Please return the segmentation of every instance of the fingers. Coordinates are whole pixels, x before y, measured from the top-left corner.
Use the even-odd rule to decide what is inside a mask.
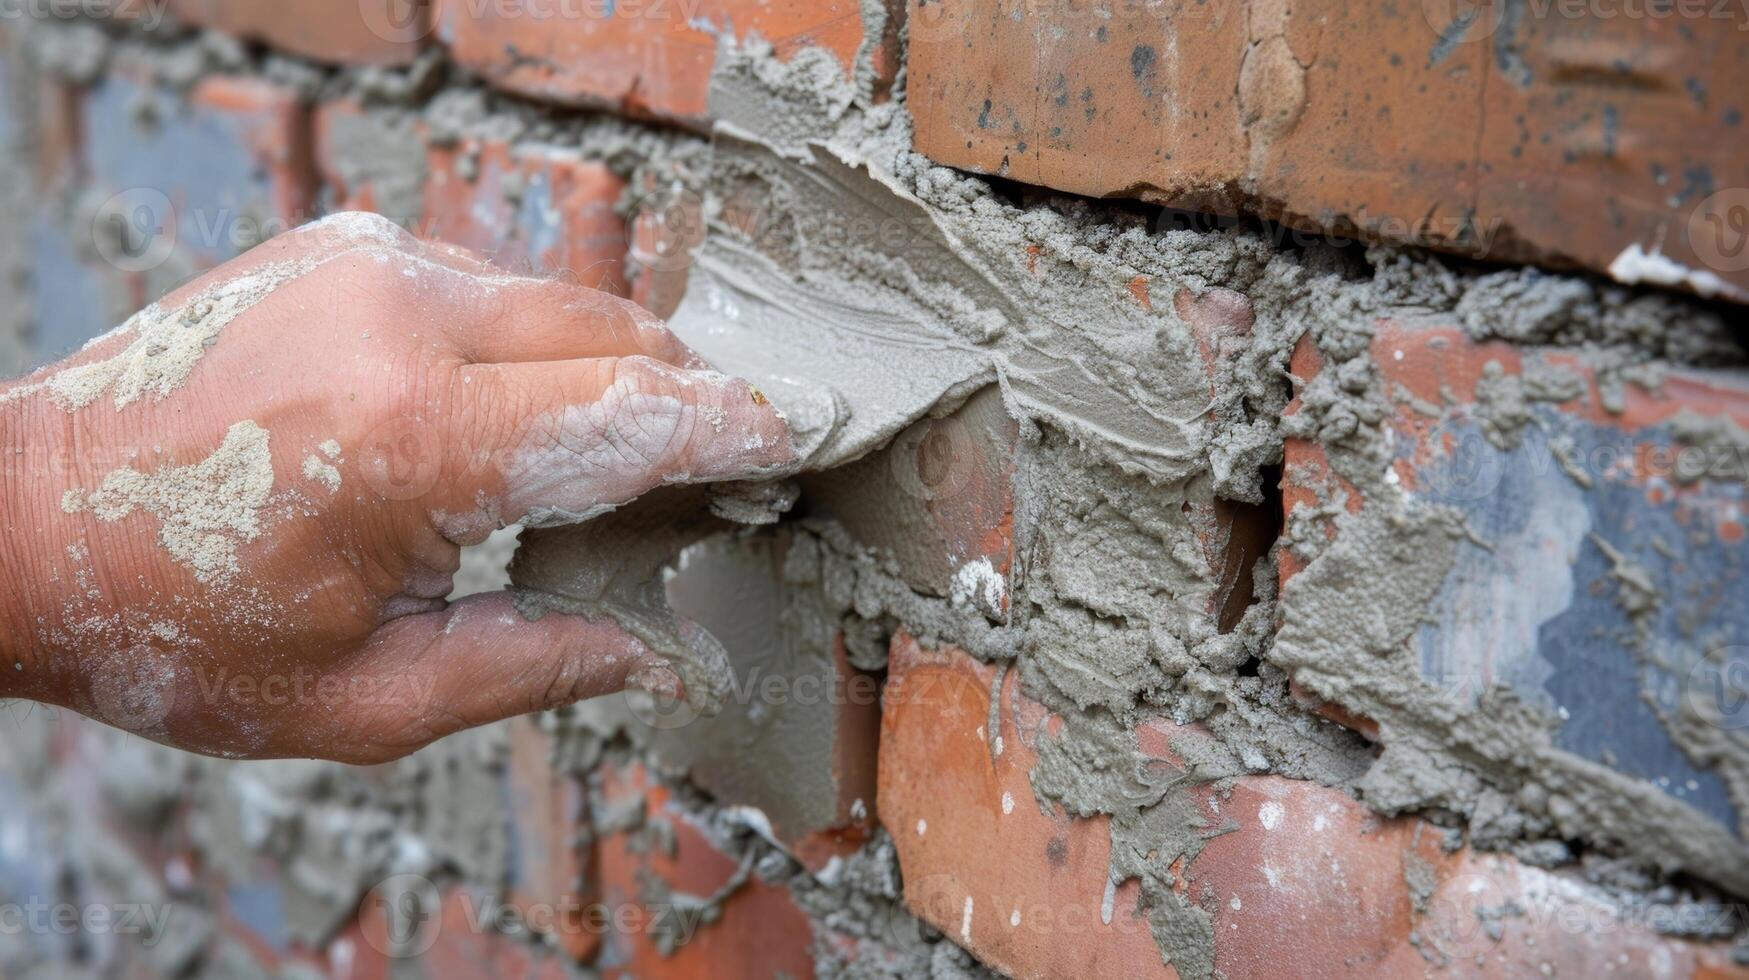
[[[628,683],[674,695],[679,679],[669,666],[611,620],[551,614],[530,622],[515,611],[508,592],[471,596],[443,610],[396,619],[377,629],[353,664],[343,689],[370,694],[342,701],[326,714],[306,713],[281,740],[289,751],[356,764],[372,764],[396,759],[455,732],[624,690]]]
[[[630,501],[659,486],[774,477],[795,460],[787,424],[780,412],[746,382],[708,371],[687,371],[642,356],[584,361],[481,365],[463,368],[472,401],[460,445],[489,447],[494,471],[456,489],[461,501],[470,504],[484,493],[498,501],[496,517],[531,526],[578,521]]]
[[[491,288],[480,292],[474,309],[458,319],[450,334],[452,342],[466,359],[475,363],[519,363],[607,357],[643,356],[682,367],[702,368],[706,364],[667,329],[660,320],[637,305],[603,292],[556,280],[503,276],[490,279]]]

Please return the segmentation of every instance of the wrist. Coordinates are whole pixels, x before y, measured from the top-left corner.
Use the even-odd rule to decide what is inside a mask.
[[[36,617],[32,610],[40,585],[41,563],[33,556],[40,555],[48,514],[36,498],[45,480],[32,450],[43,445],[36,425],[31,397],[0,404],[0,697],[51,700],[59,686],[57,674],[37,638]]]

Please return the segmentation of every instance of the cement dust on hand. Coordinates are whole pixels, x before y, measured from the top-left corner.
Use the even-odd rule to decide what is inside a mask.
[[[273,487],[273,471],[268,432],[247,419],[232,425],[219,449],[200,463],[145,474],[128,467],[110,472],[96,491],[68,491],[61,504],[68,513],[88,511],[104,523],[124,519],[138,507],[162,521],[158,539],[176,561],[191,568],[201,583],[224,582],[239,571],[234,549],[240,543],[254,540],[260,533],[259,509],[267,503]]]
[[[305,478],[321,483],[332,493],[337,493],[341,485],[341,475],[334,463],[340,462],[341,447],[335,439],[327,439],[317,447],[321,455],[307,454],[302,465],[302,472]]]
[[[280,287],[313,269],[316,263],[306,260],[265,264],[233,278],[216,283],[178,307],[166,308],[154,303],[133,316],[109,336],[134,338],[122,350],[107,358],[59,371],[42,382],[21,386],[0,396],[0,402],[15,400],[44,391],[53,403],[69,413],[92,404],[109,391],[117,411],[148,394],[161,401],[184,383],[206,351],[225,327]]]

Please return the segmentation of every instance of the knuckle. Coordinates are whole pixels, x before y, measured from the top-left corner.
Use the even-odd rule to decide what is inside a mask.
[[[366,246],[404,250],[409,248],[417,241],[408,231],[382,215],[360,211],[343,211],[301,226],[294,234],[299,245],[317,254],[334,254]]]

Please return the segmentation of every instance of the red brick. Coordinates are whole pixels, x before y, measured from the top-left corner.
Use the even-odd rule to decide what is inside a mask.
[[[630,833],[614,833],[600,841],[603,910],[631,928],[612,928],[606,933],[596,967],[606,977],[714,978],[719,977],[813,977],[811,920],[796,906],[785,889],[765,883],[753,874],[722,902],[720,917],[700,924],[690,940],[664,958],[649,927],[662,907],[648,901],[646,884],[654,879],[693,898],[711,897],[733,879],[739,865],[718,850],[681,810],[670,805],[670,794],[640,766],[620,770],[609,767],[602,771],[602,793],[609,807],[642,798],[646,821],[664,821],[672,828],[673,850],[633,841]]]
[[[1469,341],[1460,327],[1381,320],[1375,326],[1371,354],[1395,408],[1384,423],[1394,455],[1388,476],[1411,497],[1457,507],[1488,548],[1465,548],[1408,651],[1424,681],[1469,706],[1490,687],[1507,686],[1552,716],[1554,745],[1648,781],[1730,828],[1741,818],[1711,772],[1676,745],[1645,699],[1646,683],[1688,697],[1705,643],[1676,637],[1741,636],[1749,621],[1741,605],[1720,600],[1747,587],[1742,536],[1744,459],[1681,445],[1666,426],[1681,413],[1749,425],[1749,385],[1726,373],[1674,368],[1655,391],[1624,383],[1619,414],[1607,410],[1600,377],[1572,352]],[[1566,374],[1579,394],[1565,403],[1535,403],[1519,449],[1500,449],[1485,439],[1478,387],[1491,370],[1509,382],[1529,372]],[[1369,505],[1362,490],[1332,472],[1321,445],[1290,439],[1285,450],[1284,507],[1287,513],[1340,499],[1351,515]],[[1647,667],[1621,640],[1640,629],[1616,601],[1612,548],[1643,569],[1661,598],[1643,625],[1678,653]],[[1321,371],[1319,354],[1308,339],[1296,350],[1291,373],[1307,382]],[[1378,726],[1337,704],[1324,704],[1320,712],[1375,737]],[[1685,460],[1704,460],[1726,467],[1709,478],[1689,480],[1677,475]],[[1286,584],[1301,570],[1303,559],[1284,548],[1279,571]],[[1323,520],[1324,538],[1335,540],[1340,524]],[[1303,700],[1318,705],[1318,692],[1301,689]]]
[[[450,891],[443,901],[440,925],[436,941],[420,958],[426,976],[432,980],[563,980],[571,974],[561,957],[526,940],[478,928],[475,924],[482,903],[491,898],[458,888]]]
[[[378,213],[419,235],[428,225],[423,216],[429,132],[421,120],[407,112],[368,109],[352,98],[340,98],[321,103],[313,117],[313,142],[315,165],[320,182],[323,209],[328,212],[356,210]]]
[[[1419,243],[1467,254],[1604,272],[1630,247],[1660,252],[1682,267],[1718,276],[1718,290],[1749,301],[1749,256],[1739,215],[1749,202],[1749,160],[1740,151],[1749,69],[1739,38],[1743,15],[1599,16],[1580,5],[1532,9],[1513,4],[1404,4],[1382,9],[1327,0],[1209,4],[1188,0],[1124,5],[1020,3],[1015,0],[909,0],[908,102],[917,119],[916,148],[942,163],[1089,195],[1121,195],[1220,213],[1255,212],[1305,230]],[[1441,44],[1441,31],[1464,12],[1481,18],[1453,44]]]
[[[428,0],[301,0],[295,4],[266,0],[171,0],[170,10],[185,22],[234,34],[295,55],[333,64],[392,66],[412,62],[433,30]]]
[[[773,44],[779,56],[787,59],[806,46],[829,50],[849,72],[865,34],[859,0],[620,0],[616,3],[480,5],[464,0],[440,0],[437,29],[456,61],[500,87],[538,99],[695,123],[706,120],[708,87],[720,34],[729,34],[739,41],[755,34]],[[882,82],[890,81],[897,66],[891,27],[875,58]]]
[[[1222,792],[1209,785],[1190,789],[1207,826],[1223,828],[1184,872],[1192,899],[1212,911],[1216,969],[1228,977],[1274,975],[1289,961],[1297,977],[1414,976],[1434,965],[1464,963],[1466,976],[1520,976],[1550,968],[1558,975],[1597,975],[1615,968],[1633,975],[1668,963],[1671,976],[1730,969],[1726,948],[1680,942],[1618,920],[1581,883],[1492,855],[1442,850],[1442,831],[1415,819],[1383,819],[1339,790],[1273,776],[1244,776]],[[1041,811],[1028,780],[1039,738],[1062,722],[1020,692],[1016,672],[1009,672],[1000,691],[1000,732],[987,732],[994,669],[953,648],[932,653],[901,635],[893,647],[881,752],[881,811],[899,852],[909,907],[999,971],[1021,978],[1069,976],[1173,977],[1143,920],[1133,917],[1137,894],[1134,882],[1115,890],[1110,923],[1101,920],[1111,848],[1107,818],[1074,819],[1057,808]],[[1143,752],[1180,767],[1167,739],[1195,730],[1156,720],[1138,731]],[[1510,898],[1527,913],[1501,919],[1498,940],[1478,928],[1477,909],[1500,907]],[[1404,878],[1412,862],[1434,886],[1418,905]]]
[[[43,77],[37,83],[37,111],[35,140],[38,187],[46,193],[51,193],[80,179],[79,162],[80,102],[77,91],[72,86]]]
[[[183,98],[166,89],[112,72],[84,96],[78,144],[87,173],[99,188],[138,199],[127,210],[131,216],[144,207],[157,227],[174,230],[174,253],[167,263],[186,262],[198,269],[214,266],[240,254],[259,241],[310,219],[314,203],[314,181],[308,113],[296,91],[261,79],[208,75]]]
[[[632,212],[630,248],[626,262],[630,298],[660,318],[667,319],[677,310],[684,295],[695,248],[702,242],[706,231],[702,196],[675,182],[665,185],[653,178],[648,180]]]
[[[425,199],[425,227],[430,236],[479,250],[511,269],[571,273],[579,284],[623,295],[627,229],[616,208],[625,184],[601,163],[578,159],[556,149],[513,150],[507,143],[469,139],[457,144],[431,147]]]
[[[553,769],[551,742],[531,716],[509,722],[511,747],[506,775],[513,861],[510,878],[511,902],[524,910],[533,931],[548,933],[558,945],[578,961],[590,959],[595,953],[599,938],[582,927],[582,909],[593,897],[591,877],[593,850],[587,846],[588,820],[586,791],[578,777]]]
[[[958,578],[963,596],[973,581],[966,568],[984,561],[1002,581],[986,603],[982,587],[971,598],[990,615],[1005,618],[1016,573],[1014,535],[1014,479],[1019,428],[1003,407],[1000,391],[992,386],[947,417],[919,421],[900,434],[889,448],[850,465],[804,480],[804,492],[811,505],[838,519],[865,546],[897,559],[901,576],[915,589],[939,596],[953,596]]]

